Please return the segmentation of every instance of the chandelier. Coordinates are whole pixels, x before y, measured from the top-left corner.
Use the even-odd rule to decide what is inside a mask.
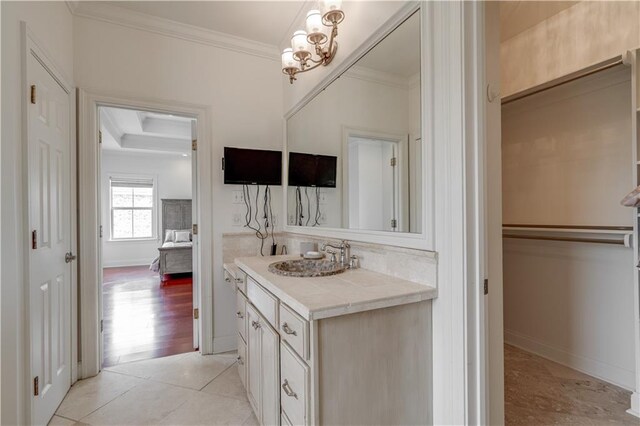
[[[288,76],[292,85],[298,73],[307,72],[322,65],[327,66],[334,57],[338,46],[335,40],[338,34],[338,24],[344,20],[344,13],[341,6],[341,0],[325,0],[322,7],[323,13],[318,10],[310,10],[306,17],[306,31],[302,30],[296,31],[291,40],[291,47],[285,49],[282,53],[282,72]]]

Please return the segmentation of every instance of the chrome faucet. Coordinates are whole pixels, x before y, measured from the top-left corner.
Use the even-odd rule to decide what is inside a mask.
[[[335,261],[335,254],[327,248],[332,248],[340,251],[340,262],[341,266],[345,267],[349,267],[350,251],[350,246],[347,240],[342,240],[340,246],[333,245],[326,242],[322,244],[321,250],[326,252],[332,254],[332,261]]]

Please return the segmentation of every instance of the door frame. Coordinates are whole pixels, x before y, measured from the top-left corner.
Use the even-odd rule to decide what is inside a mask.
[[[23,210],[27,215],[30,210],[29,191],[30,184],[29,177],[29,106],[28,101],[30,94],[28,75],[29,58],[31,54],[56,81],[67,95],[69,102],[69,165],[75,164],[77,159],[76,114],[75,89],[71,81],[64,74],[31,30],[25,21],[21,21],[21,49],[22,111],[22,160],[23,168],[22,172],[23,184]],[[26,285],[23,289],[23,314],[24,326],[22,335],[24,352],[24,390],[26,423],[30,425],[34,409],[31,383],[33,375],[31,369],[31,319],[28,313],[31,312],[30,299],[30,286]],[[78,357],[77,344],[77,330],[78,264],[72,264],[70,278],[71,300],[70,313],[71,317],[70,344],[70,363],[71,385],[78,379],[77,361]],[[77,223],[77,172],[75,167],[71,167],[69,183],[70,221],[70,251],[77,254]],[[30,283],[31,249],[29,244],[23,243],[23,263],[24,283]],[[23,233],[25,237],[31,234],[30,219],[23,220]]]
[[[199,311],[198,328],[199,352],[204,355],[213,353],[213,239],[213,219],[211,214],[213,203],[212,180],[213,156],[210,121],[212,114],[210,107],[169,100],[148,99],[116,93],[78,89],[78,133],[80,142],[78,153],[78,176],[82,184],[79,189],[79,220],[80,250],[83,255],[79,259],[81,291],[80,295],[80,322],[81,326],[80,347],[81,357],[80,378],[86,378],[98,374],[102,368],[101,363],[102,353],[100,324],[101,316],[101,270],[100,205],[101,186],[98,171],[100,167],[100,149],[98,137],[98,107],[103,106],[117,107],[173,114],[177,113],[197,119],[197,182],[196,186],[198,205],[197,218],[199,243],[194,251],[198,271],[195,287],[200,295],[196,307]]]
[[[346,126],[342,126],[342,165],[341,169],[342,191],[342,223],[344,227],[349,227],[349,195],[348,191],[349,187],[348,165],[349,153],[349,138],[354,137],[386,141],[397,144],[398,150],[397,157],[400,157],[400,164],[396,172],[397,178],[394,190],[397,194],[397,198],[395,201],[396,219],[398,222],[398,229],[402,229],[403,224],[408,223],[408,213],[409,207],[408,202],[408,160],[409,142],[408,138],[409,134],[402,135],[383,132],[375,130]]]

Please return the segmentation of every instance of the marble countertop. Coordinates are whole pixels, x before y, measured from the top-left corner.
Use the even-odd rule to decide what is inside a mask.
[[[240,276],[241,271],[238,266],[234,263],[225,263],[224,262],[223,267],[234,279],[238,279]]]
[[[348,270],[343,273],[331,276],[302,278],[281,276],[269,272],[268,267],[271,263],[283,260],[299,259],[299,256],[244,257],[235,259],[235,263],[238,267],[256,280],[261,285],[307,320],[315,320],[432,299],[437,296],[437,288],[362,269]]]

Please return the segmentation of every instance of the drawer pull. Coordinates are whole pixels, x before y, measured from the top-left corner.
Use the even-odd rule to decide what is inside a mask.
[[[256,321],[252,321],[252,325],[254,329],[257,329],[261,327],[260,323]]]
[[[237,359],[238,364],[240,365],[244,365],[244,361],[243,361],[241,356],[238,356]]]
[[[297,334],[297,332],[296,331],[291,329],[287,323],[286,322],[282,324],[282,330],[287,334],[296,336]]]
[[[237,313],[236,311],[236,316],[241,319],[244,318],[244,317],[240,311],[238,311]]]
[[[225,277],[225,282],[230,283],[231,281],[229,277]]]
[[[287,396],[292,397],[296,399],[298,399],[297,395],[291,388],[287,380],[288,379],[285,379],[282,385],[282,389],[283,389]]]

